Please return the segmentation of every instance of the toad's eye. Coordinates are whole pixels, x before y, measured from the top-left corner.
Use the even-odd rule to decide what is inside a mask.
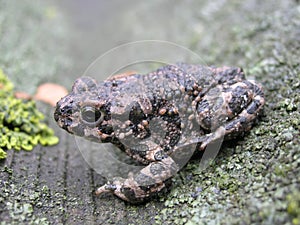
[[[81,110],[81,117],[82,121],[88,125],[89,126],[95,126],[102,122],[104,115],[101,111],[92,106],[83,106]]]

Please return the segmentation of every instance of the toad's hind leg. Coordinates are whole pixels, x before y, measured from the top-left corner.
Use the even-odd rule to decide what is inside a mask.
[[[160,161],[156,161],[152,162],[137,173],[133,175],[130,175],[127,179],[121,178],[115,178],[113,181],[106,184],[97,189],[96,194],[99,195],[106,192],[110,192],[122,199],[129,202],[134,203],[141,202],[155,194],[161,190],[166,186],[165,183],[168,179],[172,177],[177,173],[179,169],[177,165],[171,157],[167,155],[163,155]]]
[[[249,103],[245,109],[241,111],[235,119],[225,124],[225,137],[229,139],[238,136],[243,133],[250,130],[261,111],[265,102],[264,95],[261,89],[262,88],[258,86],[254,83],[248,81],[244,81],[251,89],[253,92],[253,98],[251,102]]]
[[[202,142],[199,149],[201,150],[205,149],[208,144],[222,138],[228,139],[232,139],[242,135],[246,132],[250,130],[261,111],[265,102],[263,93],[260,87],[257,86],[247,81],[247,85],[251,86],[253,90],[254,94],[253,98],[246,108],[241,111],[233,120],[227,122],[223,125],[218,128],[213,132],[199,139],[199,142]]]

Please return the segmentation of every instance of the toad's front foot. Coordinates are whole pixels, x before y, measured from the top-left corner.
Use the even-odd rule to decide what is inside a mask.
[[[166,185],[165,182],[170,178],[174,176],[178,171],[178,167],[171,157],[167,157],[159,161],[151,163],[136,174],[125,179],[121,178],[115,178],[113,181],[106,184],[97,189],[96,194],[98,195],[109,192],[126,201],[133,203],[137,203],[142,202],[161,191]]]
[[[105,184],[96,190],[96,195],[100,195],[104,193],[108,193],[109,192],[126,201],[133,203],[139,203],[144,201],[161,190],[161,189],[165,187],[165,186],[164,182],[160,183],[161,184],[156,183],[151,185],[142,186],[137,183],[134,179],[130,178],[126,179],[118,178],[113,181],[113,182]]]
[[[138,195],[141,199],[143,196],[139,195],[134,191],[138,191],[139,187],[138,186],[132,177],[126,179],[120,178],[115,178],[112,182],[108,182],[104,185],[100,187],[96,190],[96,195],[100,195],[104,193],[111,193],[115,195],[124,200],[132,202],[130,201],[134,200]]]

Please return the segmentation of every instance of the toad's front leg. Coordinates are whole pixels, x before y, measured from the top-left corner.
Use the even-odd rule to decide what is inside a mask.
[[[129,202],[134,203],[141,202],[157,193],[165,187],[165,181],[172,177],[177,173],[179,169],[177,165],[174,161],[170,156],[164,154],[159,161],[152,162],[136,174],[130,176],[126,179],[120,178],[116,178],[112,181],[100,187],[96,192],[97,195],[107,192],[110,192],[122,199]]]

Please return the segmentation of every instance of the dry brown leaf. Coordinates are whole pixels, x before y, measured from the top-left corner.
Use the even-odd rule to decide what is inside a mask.
[[[56,104],[60,99],[68,94],[68,92],[66,88],[60,85],[52,83],[44,83],[37,88],[37,91],[33,98],[36,100],[39,100],[49,104],[52,106],[55,106]]]

